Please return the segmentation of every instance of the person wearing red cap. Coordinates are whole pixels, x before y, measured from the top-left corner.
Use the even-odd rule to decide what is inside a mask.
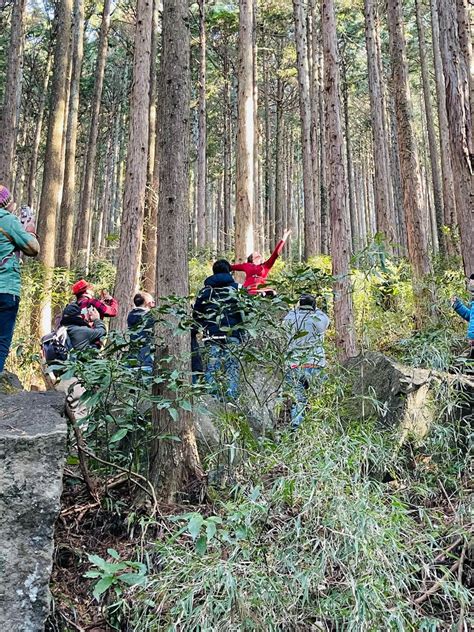
[[[95,298],[93,294],[93,286],[82,278],[72,286],[72,293],[75,295],[77,303],[81,309],[87,309],[90,307],[94,307],[98,312],[102,320],[105,317],[116,317],[118,310],[118,302],[108,293],[104,291],[101,292],[101,299]]]

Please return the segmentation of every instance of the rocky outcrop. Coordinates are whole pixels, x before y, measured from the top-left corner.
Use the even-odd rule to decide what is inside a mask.
[[[364,418],[369,416],[376,417],[387,426],[399,428],[402,441],[409,435],[421,439],[427,434],[434,421],[439,418],[442,403],[450,393],[459,399],[459,409],[464,408],[464,414],[472,413],[472,405],[474,393],[474,381],[470,377],[458,374],[454,374],[403,365],[380,353],[369,352],[350,360],[347,364],[357,414]]]
[[[52,566],[54,524],[59,511],[62,486],[62,472],[66,449],[66,421],[61,415],[65,397],[56,393],[11,392],[19,389],[17,383],[15,389],[0,388],[0,630],[15,632],[42,632],[49,609],[49,583]]]

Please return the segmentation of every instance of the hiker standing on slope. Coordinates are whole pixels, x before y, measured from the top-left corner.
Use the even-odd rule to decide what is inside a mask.
[[[296,401],[292,404],[291,413],[291,427],[296,430],[301,425],[308,401],[307,391],[321,381],[322,372],[327,363],[323,346],[325,333],[329,325],[329,317],[321,310],[316,307],[316,300],[314,296],[309,294],[303,294],[299,301],[299,305],[288,312],[283,322],[288,334],[288,355],[289,365],[286,375],[286,382],[293,387]]]
[[[282,238],[278,243],[269,259],[264,262],[261,253],[257,252],[253,252],[248,258],[246,263],[236,264],[231,265],[231,271],[236,272],[240,271],[245,273],[246,277],[243,286],[250,294],[257,294],[265,292],[265,288],[266,280],[273,266],[281,252],[291,232],[288,228],[284,233]]]
[[[35,233],[35,226],[31,215],[23,226],[17,217],[13,214],[16,208],[10,192],[5,186],[0,185],[0,375],[3,371],[12,341],[14,328],[19,306],[21,284],[19,255],[21,251],[28,256],[37,256],[40,249]]]
[[[202,340],[208,351],[208,360],[205,375],[206,382],[213,387],[213,396],[219,396],[219,372],[224,373],[227,383],[225,387],[227,395],[232,399],[236,399],[238,395],[239,379],[239,363],[235,353],[236,347],[241,343],[244,331],[240,326],[243,321],[242,313],[240,309],[238,292],[239,286],[230,273],[230,263],[225,260],[218,260],[213,265],[213,274],[205,280],[204,286],[198,295],[193,308],[193,318],[198,329],[202,331]]]

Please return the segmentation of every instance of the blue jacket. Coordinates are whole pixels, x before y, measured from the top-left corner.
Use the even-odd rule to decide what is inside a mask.
[[[468,325],[467,338],[470,340],[474,340],[474,299],[471,303],[469,308],[460,300],[457,298],[453,305],[454,310],[465,320],[470,324]]]
[[[203,331],[203,339],[220,339],[224,340],[228,337],[241,339],[244,331],[237,329],[232,331],[222,330],[221,327],[230,328],[235,328],[242,323],[242,313],[240,309],[238,297],[238,285],[230,273],[219,273],[206,278],[204,287],[200,292],[195,303],[193,313],[194,320]]]

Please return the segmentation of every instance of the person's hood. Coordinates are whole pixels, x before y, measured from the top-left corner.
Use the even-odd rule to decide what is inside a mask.
[[[150,311],[141,307],[136,307],[129,312],[127,319],[127,323],[129,327],[133,327],[141,323],[145,315]]]
[[[80,306],[76,303],[71,303],[64,309],[60,324],[64,326],[73,326],[71,325],[80,326],[88,326],[88,323],[82,318],[81,314],[81,310]]]
[[[11,213],[6,209],[0,206],[0,219],[9,215],[11,215]]]
[[[237,287],[237,283],[233,277],[230,273],[217,273],[219,274],[214,274],[205,279],[204,285],[209,286],[214,288],[221,287],[226,287],[230,286]]]

